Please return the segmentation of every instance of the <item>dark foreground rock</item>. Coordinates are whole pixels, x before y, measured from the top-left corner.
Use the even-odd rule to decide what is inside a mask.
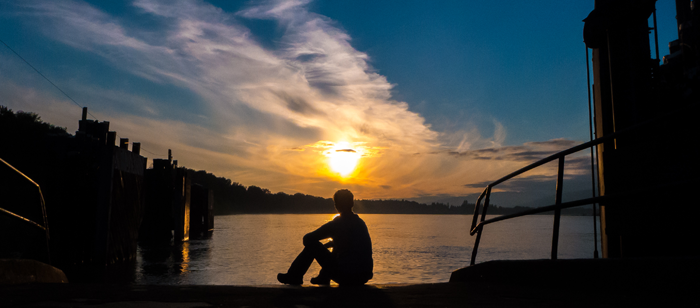
[[[69,281],[63,271],[47,264],[38,261],[26,259],[0,259],[0,286],[14,284],[37,283],[66,283]]]

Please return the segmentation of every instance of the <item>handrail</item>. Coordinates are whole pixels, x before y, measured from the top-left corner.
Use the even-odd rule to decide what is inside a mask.
[[[537,214],[554,210],[559,209],[563,209],[589,204],[594,203],[598,203],[604,200],[609,198],[609,196],[599,196],[595,197],[589,198],[557,204],[541,207],[536,208],[516,213],[505,215],[498,216],[484,221],[479,223],[474,229],[470,230],[470,235],[474,234],[486,225],[500,221],[524,216]]]
[[[10,164],[1,158],[0,157],[0,161],[30,182],[36,186],[39,194],[43,220],[43,225],[40,224],[22,216],[5,209],[0,208],[0,212],[10,216],[10,217],[14,217],[30,224],[41,229],[45,232],[46,247],[47,253],[48,263],[51,264],[50,248],[49,243],[50,235],[44,197],[39,184],[38,184],[26,175]]]
[[[630,133],[642,127],[658,121],[655,118],[644,122],[610,134],[581,144],[551,155],[507,175],[487,185],[487,186],[478,198],[474,210],[470,235],[477,234],[471,257],[470,264],[474,266],[482,231],[484,226],[491,223],[507,219],[553,210],[555,211],[551,259],[557,259],[558,237],[561,209],[571,207],[601,202],[605,197],[597,197],[564,203],[561,202],[565,155],[566,156],[609,141]],[[515,177],[535,168],[555,160],[559,160],[556,193],[556,198],[555,205],[503,216],[487,220],[485,218],[489,204],[491,191],[493,187]],[[660,117],[661,118],[679,112],[686,108],[680,108]],[[484,202],[483,209],[480,211],[482,199]],[[479,214],[481,214],[480,222],[477,224]],[[694,104],[689,104],[684,107],[688,107]]]
[[[45,231],[47,228],[29,219],[17,214],[2,208],[0,208],[0,212],[4,213],[8,215],[19,219],[37,227]]]
[[[645,193],[645,190],[636,190],[631,192],[613,194],[576,200],[574,201],[564,202],[558,205],[556,204],[527,210],[516,213],[498,216],[484,221],[476,225],[477,226],[470,231],[470,235],[474,235],[478,230],[489,224],[505,220],[529,215],[533,215],[558,209],[564,209],[595,203],[601,203],[604,201],[608,201],[616,199],[624,198],[631,195],[637,195]],[[657,186],[658,189],[662,189],[679,185],[681,182],[674,182]]]

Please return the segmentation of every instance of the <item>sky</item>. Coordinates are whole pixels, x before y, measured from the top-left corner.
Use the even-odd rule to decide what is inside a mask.
[[[210,172],[246,186],[253,185],[288,194],[300,193],[329,197],[339,188],[350,188],[358,199],[406,199],[428,202],[472,203],[487,184],[544,157],[589,140],[585,50],[582,40],[583,19],[592,11],[595,1],[375,1],[287,0],[265,1],[142,0],[128,1],[0,1],[0,39],[76,101],[71,101],[5,46],[0,46],[0,104],[15,110],[39,113],[43,120],[76,132],[82,106],[88,106],[91,120],[108,121],[118,136],[142,144],[142,154],[150,159],[167,157],[168,148],[181,166]],[[497,187],[493,203],[509,206],[554,201],[556,166],[550,163]],[[590,193],[590,155],[585,151],[566,158],[565,197]],[[667,42],[677,38],[674,1],[664,0],[657,3],[660,55],[668,54]]]

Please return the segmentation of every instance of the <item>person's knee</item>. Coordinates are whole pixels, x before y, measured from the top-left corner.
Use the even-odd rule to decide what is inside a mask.
[[[307,233],[303,238],[303,245],[306,247],[314,247],[318,246],[323,247],[323,243],[322,245],[321,242],[310,238]]]

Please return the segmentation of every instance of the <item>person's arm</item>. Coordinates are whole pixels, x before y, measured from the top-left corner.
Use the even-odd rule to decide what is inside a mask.
[[[303,238],[303,242],[304,246],[308,246],[308,245],[322,240],[331,237],[332,233],[333,225],[333,220],[323,225],[317,229],[307,234]]]

